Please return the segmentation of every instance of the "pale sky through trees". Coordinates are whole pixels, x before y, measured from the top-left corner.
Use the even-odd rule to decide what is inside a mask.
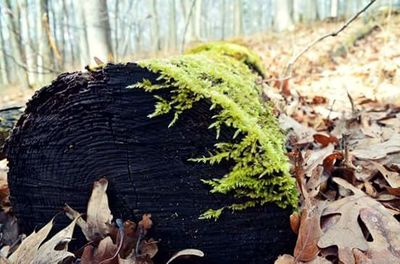
[[[0,87],[17,84],[23,89],[37,87],[49,81],[61,72],[82,69],[86,65],[94,63],[93,58],[97,57],[102,61],[131,61],[154,54],[176,53],[182,51],[185,45],[192,42],[224,39],[248,35],[272,30],[281,31],[291,29],[294,24],[303,22],[307,23],[332,17],[349,17],[370,1],[368,0],[193,0],[54,0],[0,0]],[[400,5],[400,0],[379,1],[381,5]],[[378,4],[373,7],[378,8]]]

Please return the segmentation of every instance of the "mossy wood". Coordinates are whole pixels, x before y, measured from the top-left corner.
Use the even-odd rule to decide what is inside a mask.
[[[288,219],[291,209],[280,209],[276,204],[282,207],[296,203],[294,183],[289,175],[283,148],[283,138],[271,111],[271,107],[260,100],[260,90],[256,83],[257,76],[239,58],[208,51],[164,60],[146,60],[137,64],[109,65],[91,72],[62,74],[49,86],[43,88],[32,98],[6,146],[10,169],[9,180],[12,203],[22,225],[26,232],[46,222],[66,203],[84,212],[93,181],[105,175],[110,182],[109,197],[114,216],[133,219],[146,212],[152,213],[155,224],[152,237],[161,239],[158,259],[161,263],[174,252],[184,248],[198,248],[206,253],[205,263],[271,263],[276,256],[291,250],[294,240],[289,227]],[[221,214],[218,220],[198,219],[202,213],[205,218]],[[248,208],[239,212],[228,210],[222,212],[221,208],[239,209]]]
[[[197,45],[185,51],[186,54],[195,54],[207,52],[211,52],[215,54],[223,55],[231,57],[247,65],[250,69],[254,71],[264,78],[265,74],[265,70],[263,66],[262,62],[259,56],[255,53],[249,49],[244,46],[233,43],[221,41],[216,41],[214,42],[208,42]]]

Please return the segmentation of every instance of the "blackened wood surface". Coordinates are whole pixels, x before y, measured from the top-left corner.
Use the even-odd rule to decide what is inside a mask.
[[[217,221],[198,220],[198,216],[208,208],[218,208],[229,203],[226,196],[209,194],[209,188],[199,180],[220,177],[229,170],[229,164],[214,166],[189,162],[188,158],[206,155],[215,142],[215,133],[207,128],[210,123],[209,103],[205,102],[198,103],[193,109],[183,114],[174,127],[166,128],[173,116],[166,116],[150,119],[146,116],[154,111],[154,96],[139,89],[126,89],[127,85],[133,84],[146,78],[153,79],[157,76],[132,64],[122,65],[109,65],[98,72],[85,74],[79,73],[63,74],[49,86],[40,90],[28,104],[25,113],[19,121],[6,147],[10,166],[9,179],[12,203],[22,225],[26,231],[45,223],[59,211],[65,202],[80,211],[85,210],[93,181],[105,176],[110,181],[109,196],[114,216],[135,220],[146,212],[152,213],[155,224],[152,237],[161,240],[157,263],[163,263],[168,256],[181,249],[194,248],[203,250],[207,256],[205,263],[272,263],[277,255],[290,252],[293,246],[294,239],[289,227],[289,212],[273,206],[248,210],[234,214],[227,212]],[[231,136],[229,130],[222,134],[222,139]]]

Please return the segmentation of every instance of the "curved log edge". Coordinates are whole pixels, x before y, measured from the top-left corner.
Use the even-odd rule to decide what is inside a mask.
[[[207,154],[215,142],[215,133],[208,129],[211,115],[208,102],[202,101],[183,114],[173,127],[167,128],[173,117],[168,115],[150,119],[146,116],[154,111],[154,96],[139,89],[126,89],[126,87],[146,79],[155,81],[158,76],[132,63],[124,65],[108,65],[102,69],[87,73],[78,72],[62,74],[50,85],[39,90],[28,104],[5,147],[9,163],[9,180],[11,199],[15,212],[25,232],[30,232],[35,227],[44,224],[67,203],[79,211],[84,211],[94,181],[104,176],[110,181],[109,194],[111,208],[115,217],[135,220],[144,213],[151,213],[155,224],[151,237],[161,240],[156,263],[162,263],[176,251],[186,248],[198,248],[206,253],[205,263],[271,263],[278,255],[292,251],[295,240],[289,226],[289,210],[283,210],[273,205],[255,208],[235,213],[225,212],[218,221],[198,220],[199,215],[209,208],[218,208],[227,203],[228,197],[209,193],[209,188],[199,180],[220,177],[225,174],[230,165],[225,162],[214,166],[189,162],[188,159]],[[230,138],[233,131],[222,131],[221,138]],[[66,219],[59,219],[60,226],[66,224]]]

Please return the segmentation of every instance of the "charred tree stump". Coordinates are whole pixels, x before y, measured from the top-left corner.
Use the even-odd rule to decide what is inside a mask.
[[[188,159],[206,155],[216,141],[214,132],[208,129],[211,115],[208,101],[201,101],[182,115],[175,125],[168,129],[172,114],[151,119],[146,116],[154,111],[155,100],[152,94],[139,89],[129,89],[125,87],[147,79],[154,80],[159,76],[131,63],[124,65],[109,65],[95,72],[62,74],[49,86],[42,88],[27,105],[25,112],[18,122],[6,146],[9,163],[9,183],[13,207],[22,227],[27,233],[37,226],[44,224],[67,203],[79,211],[85,211],[86,206],[93,182],[104,175],[109,181],[109,197],[114,217],[136,220],[144,213],[151,213],[155,224],[151,237],[161,240],[156,263],[162,263],[176,251],[186,248],[202,249],[206,253],[205,263],[271,263],[280,254],[290,252],[295,241],[289,227],[290,210],[283,210],[274,205],[254,208],[235,213],[224,212],[219,220],[198,220],[199,215],[209,208],[218,208],[227,203],[227,196],[209,193],[209,187],[199,180],[224,176],[230,165],[226,162],[213,166],[188,161]],[[230,138],[233,131],[222,131],[220,138]]]

